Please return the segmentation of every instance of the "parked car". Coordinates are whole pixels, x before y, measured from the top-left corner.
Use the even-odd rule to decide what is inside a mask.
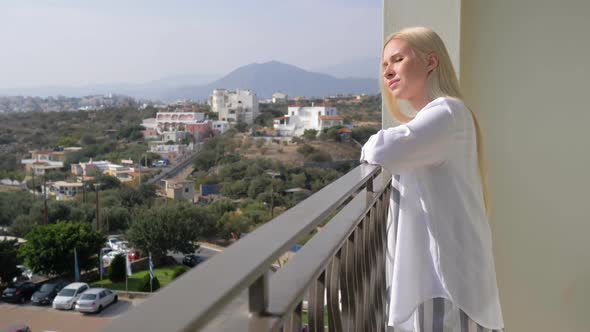
[[[88,284],[79,282],[75,282],[69,284],[61,290],[53,300],[52,305],[54,309],[63,309],[68,310],[73,309],[76,302],[79,298],[81,294],[89,288]]]
[[[115,250],[123,251],[124,250],[128,249],[129,245],[128,241],[118,241],[114,243],[113,248]]]
[[[22,276],[26,277],[27,279],[31,279],[33,275],[33,273],[30,269],[23,265],[19,265],[15,266],[21,271]]]
[[[35,305],[47,305],[52,303],[54,299],[57,295],[68,283],[67,281],[63,280],[56,280],[54,281],[48,282],[42,285],[39,290],[34,293],[31,298],[31,303]]]
[[[111,263],[115,256],[120,255],[124,255],[124,253],[122,252],[117,250],[113,250],[102,257],[103,261],[104,264],[107,265]]]
[[[103,247],[105,248],[101,248],[100,253],[100,255],[101,257],[105,255],[114,250],[110,247]]]
[[[127,254],[130,261],[133,261],[138,259],[141,257],[140,253],[141,252],[137,249],[132,248],[127,251]]]
[[[32,294],[37,290],[37,285],[31,282],[27,281],[22,281],[20,282],[16,282],[11,285],[4,290],[1,297],[3,301],[17,303],[17,302],[24,303],[31,298]]]
[[[95,312],[99,312],[111,304],[118,301],[118,297],[116,293],[108,289],[102,288],[90,288],[83,293],[80,298],[77,302],[75,307],[79,312],[88,313]]]
[[[0,332],[31,332],[31,330],[29,326],[25,325],[13,325],[5,328],[0,329]]]
[[[182,263],[187,266],[192,267],[193,267],[199,264],[205,260],[205,258],[204,257],[192,254],[190,254],[185,256],[184,257]]]
[[[113,249],[115,249],[114,246],[116,242],[122,241],[122,239],[120,235],[111,235],[109,236],[108,236],[106,244],[107,246]]]

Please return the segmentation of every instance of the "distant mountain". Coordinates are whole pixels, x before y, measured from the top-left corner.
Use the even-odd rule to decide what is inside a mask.
[[[379,76],[380,60],[379,55],[374,57],[360,57],[348,61],[327,66],[312,68],[313,71],[324,73],[340,78],[376,78]]]
[[[376,78],[340,78],[317,72],[307,71],[292,65],[272,61],[260,64],[256,63],[243,66],[212,82],[213,76],[203,76],[191,75],[170,77],[143,84],[112,84],[90,85],[77,87],[65,86],[49,86],[25,88],[0,89],[0,96],[32,96],[45,97],[54,96],[81,97],[90,95],[111,94],[121,94],[137,98],[167,101],[182,99],[204,100],[211,94],[214,89],[223,88],[232,90],[237,89],[247,89],[254,90],[260,98],[270,98],[272,94],[278,91],[286,93],[290,96],[320,97],[338,94],[357,94],[362,93],[373,94],[378,92],[378,83]],[[344,69],[347,65],[343,64],[332,68],[333,72],[337,67]],[[348,67],[355,67],[350,62]],[[367,77],[376,77],[374,74]],[[357,70],[362,70],[357,66]]]
[[[82,97],[91,95],[112,94],[124,94],[136,98],[157,99],[161,98],[164,92],[187,85],[198,84],[205,84],[221,76],[219,75],[182,75],[168,77],[141,84],[99,84],[80,86],[47,86],[16,88],[8,88],[0,89],[0,96],[22,96],[47,97],[60,95],[70,97]]]
[[[187,86],[182,88],[170,90],[161,97],[165,100],[172,100],[188,98],[200,100],[207,98],[214,89],[222,88],[227,89],[247,89],[254,90],[260,98],[270,98],[273,93],[279,91],[286,93],[292,97],[296,96],[319,97],[338,94],[346,94],[351,93],[355,94],[364,93],[373,94],[378,92],[378,83],[376,79],[358,78],[338,78],[325,74],[307,71],[292,65],[272,61],[260,64],[256,63],[240,67],[231,72],[227,75],[209,84],[197,86]]]

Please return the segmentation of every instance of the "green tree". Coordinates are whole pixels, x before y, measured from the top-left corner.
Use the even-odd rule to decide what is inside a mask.
[[[18,275],[18,269],[16,268],[17,262],[16,240],[10,240],[8,241],[0,241],[0,279],[1,283],[6,282],[11,280]]]
[[[6,226],[11,225],[16,218],[20,215],[28,213],[33,205],[34,199],[35,201],[35,196],[27,192],[14,192],[12,193],[0,193],[0,225]]]
[[[156,257],[161,257],[167,254],[168,251],[179,252],[186,254],[194,252],[195,248],[194,242],[200,239],[210,235],[216,230],[211,213],[207,209],[193,205],[187,202],[177,202],[174,201],[151,208],[138,209],[132,218],[132,222],[128,233],[129,241],[145,253],[150,253]]]
[[[318,131],[314,129],[305,129],[303,135],[303,137],[307,140],[315,140],[317,137]]]
[[[139,290],[143,292],[150,292],[150,275],[146,274],[142,279],[139,284]],[[155,291],[160,288],[160,283],[157,277],[154,277],[151,282],[151,291]]]
[[[297,148],[297,152],[305,156],[307,156],[312,153],[317,151],[314,147],[308,144],[304,144],[304,145]]]
[[[116,255],[111,262],[108,269],[107,274],[107,278],[114,282],[120,282],[125,280],[126,272],[126,260],[123,254],[119,255]]]
[[[19,256],[24,258],[26,265],[36,272],[46,274],[58,274],[69,273],[73,275],[74,271],[74,247],[76,249],[79,266],[81,270],[87,270],[97,266],[98,264],[96,256],[106,240],[105,236],[98,232],[92,230],[91,225],[83,223],[59,221],[57,223],[45,226],[35,225],[32,230],[26,237],[27,242],[22,245],[19,249]]]

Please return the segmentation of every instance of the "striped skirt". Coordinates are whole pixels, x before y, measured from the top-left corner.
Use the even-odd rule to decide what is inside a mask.
[[[402,325],[413,325],[413,329],[403,329],[399,327],[388,327],[387,332],[502,332],[505,330],[494,330],[487,328],[481,326],[475,322],[464,312],[455,306],[449,300],[442,298],[434,298],[423,303],[417,308],[409,322]]]

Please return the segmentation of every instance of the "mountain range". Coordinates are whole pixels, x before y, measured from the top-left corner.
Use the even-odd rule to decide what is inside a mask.
[[[0,95],[20,95],[39,96],[43,97],[61,95],[72,97],[80,97],[85,95],[115,93],[127,95],[138,98],[167,101],[183,99],[204,100],[211,94],[214,89],[249,89],[255,91],[260,98],[270,98],[272,94],[278,91],[286,93],[291,96],[319,97],[338,94],[376,94],[379,89],[377,79],[367,78],[341,78],[318,72],[308,71],[298,67],[276,61],[249,64],[238,68],[218,79],[211,81],[211,76],[186,76],[169,78],[142,84],[91,85],[80,87],[74,87],[54,86],[18,89],[0,89]],[[343,67],[337,68],[326,68],[331,72],[344,73]],[[366,63],[364,68],[371,68]],[[359,66],[358,71],[364,70]]]

